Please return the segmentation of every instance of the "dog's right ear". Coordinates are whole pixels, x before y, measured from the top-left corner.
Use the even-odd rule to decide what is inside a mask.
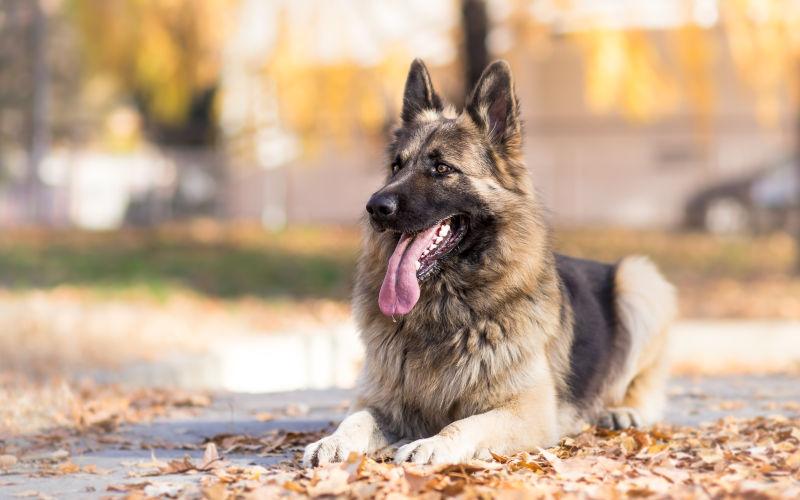
[[[487,134],[491,142],[501,151],[509,155],[514,153],[521,145],[521,129],[519,105],[514,89],[513,80],[510,67],[507,62],[500,60],[491,64],[485,69],[475,87],[467,103],[466,110],[475,124]]]
[[[443,104],[441,99],[434,90],[430,75],[425,65],[422,60],[417,58],[411,64],[405,86],[401,116],[403,123],[411,123],[419,114],[426,110],[434,110],[438,112],[443,110]]]

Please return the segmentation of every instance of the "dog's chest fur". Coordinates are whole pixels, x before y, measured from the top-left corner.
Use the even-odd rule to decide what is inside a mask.
[[[512,398],[531,384],[531,369],[537,344],[529,310],[528,314],[502,314],[482,317],[466,306],[476,299],[451,289],[440,293],[427,293],[410,314],[395,323],[379,314],[367,314],[368,320],[361,327],[367,350],[367,362],[362,389],[364,403],[377,410],[399,437],[412,438],[434,435],[452,421],[487,411]],[[527,340],[518,332],[529,332]]]

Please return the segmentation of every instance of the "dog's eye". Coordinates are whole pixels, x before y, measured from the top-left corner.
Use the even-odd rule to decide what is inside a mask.
[[[451,172],[452,168],[446,164],[440,163],[435,166],[435,173],[439,175],[443,175]]]
[[[398,155],[397,155],[391,164],[391,168],[392,174],[396,174],[402,167],[403,162],[400,156]]]

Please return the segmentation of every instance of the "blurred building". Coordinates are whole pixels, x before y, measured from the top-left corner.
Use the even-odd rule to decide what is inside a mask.
[[[274,228],[287,224],[355,224],[362,216],[365,200],[379,185],[386,169],[382,146],[392,118],[398,114],[405,69],[413,56],[427,60],[439,90],[458,106],[463,100],[458,2],[339,0],[330,2],[241,0],[232,14],[234,28],[223,44],[216,103],[205,100],[205,111],[217,107],[219,135],[215,146],[152,142],[119,153],[77,141],[71,146],[63,141],[43,157],[39,169],[42,222],[100,229],[126,224],[152,224],[175,218],[201,216],[257,221]],[[687,199],[704,186],[757,168],[765,162],[788,156],[794,149],[796,112],[788,97],[780,102],[776,119],[768,126],[758,119],[758,100],[737,72],[726,35],[718,23],[718,1],[696,0],[687,15],[679,1],[579,0],[570,15],[559,17],[552,1],[531,2],[526,13],[549,27],[532,33],[514,9],[515,2],[492,0],[486,3],[492,24],[487,48],[511,61],[526,127],[525,154],[535,182],[557,224],[668,227],[680,224]],[[597,110],[587,97],[588,57],[574,36],[589,28],[636,33],[662,58],[672,57],[675,35],[688,23],[701,28],[710,41],[707,72],[713,75],[713,106],[704,112],[688,101],[664,93],[665,111],[646,119],[632,119],[621,109]],[[346,145],[335,139],[337,131],[320,127],[312,153],[304,136],[285,114],[286,82],[281,83],[278,69],[303,76],[302,68],[339,66],[356,68],[390,67],[378,79],[362,79],[379,97],[381,133],[347,129]],[[0,226],[21,223],[31,190],[26,190],[27,145],[14,138],[10,147],[0,137]],[[21,113],[0,101],[0,132]],[[339,116],[312,116],[304,126],[313,128],[317,120],[335,124]],[[71,126],[73,113],[62,111],[59,127]],[[659,77],[653,74],[629,87],[631,92]],[[676,78],[689,87],[696,75],[689,73]],[[14,0],[17,11],[24,13],[26,2]],[[0,21],[10,25],[15,18],[8,15]],[[307,81],[296,81],[305,89],[314,87]],[[0,54],[16,53],[8,44]],[[283,66],[271,65],[279,53]]]
[[[719,57],[713,70],[719,83],[715,111],[706,122],[687,105],[664,117],[646,123],[632,122],[620,114],[598,115],[583,101],[584,69],[582,56],[572,43],[555,38],[550,55],[544,59],[515,58],[512,62],[525,122],[525,154],[536,185],[558,224],[581,225],[603,224],[642,227],[671,227],[682,223],[685,202],[702,187],[761,168],[764,163],[789,156],[794,149],[794,112],[787,106],[775,127],[765,126],[757,120],[752,92],[736,78],[730,58]],[[303,224],[326,223],[349,224],[361,217],[365,200],[380,184],[386,167],[382,149],[367,142],[356,150],[343,151],[334,149],[306,161],[293,160],[271,171],[251,174],[260,180],[249,179],[234,191],[240,216],[256,215],[268,186],[280,187],[286,222]],[[446,80],[438,70],[434,68],[434,80]],[[648,36],[665,37],[665,33],[653,32]]]

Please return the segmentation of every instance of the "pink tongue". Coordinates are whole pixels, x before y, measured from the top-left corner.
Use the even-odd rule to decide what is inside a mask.
[[[436,235],[439,224],[414,236],[403,233],[388,263],[386,274],[379,295],[379,306],[385,316],[406,315],[418,301],[420,294],[420,289],[416,274],[415,262],[420,258],[422,253],[430,244]]]

